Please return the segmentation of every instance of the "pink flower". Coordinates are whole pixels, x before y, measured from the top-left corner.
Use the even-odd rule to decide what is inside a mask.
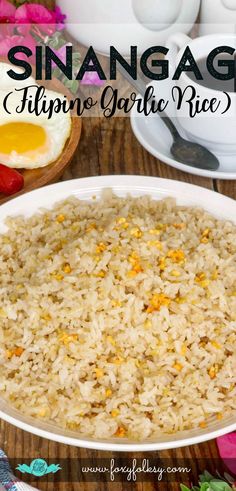
[[[31,3],[24,4],[17,8],[7,0],[0,0],[0,55],[7,56],[10,49],[17,45],[28,47],[35,53],[36,41],[33,35],[36,35],[43,43],[45,39],[45,36],[52,36],[56,31],[64,28],[64,23],[66,16],[64,16],[60,8],[58,6],[52,11],[40,4],[36,3],[35,4]],[[58,56],[63,60],[65,60],[65,50],[58,50]],[[17,55],[18,59],[26,59],[25,55],[21,53]],[[33,56],[33,62],[35,57]]]
[[[27,47],[31,49],[34,54],[35,52],[36,43],[32,36],[28,35],[24,36],[18,35],[8,36],[4,37],[6,38],[0,39],[0,55],[5,57],[8,56],[9,50],[14,47],[17,46],[23,46]],[[27,58],[23,53],[16,54],[18,59],[28,60],[28,56]],[[31,60],[34,61],[34,55]]]
[[[0,40],[3,39],[4,39],[8,36],[11,36],[15,34],[15,25],[11,23],[2,23],[0,20]]]
[[[15,17],[16,7],[13,5],[7,0],[0,0],[0,23],[14,23],[15,19]]]
[[[14,29],[15,15],[16,9],[11,3],[6,0],[0,0],[0,39],[5,37],[9,35],[10,36],[14,34]]]
[[[104,81],[100,79],[100,78],[97,73],[98,72],[90,72],[90,71],[85,73],[81,81],[81,84],[84,85],[91,85],[102,86],[104,85]]]
[[[55,49],[53,49],[53,51],[61,61],[65,64],[66,64],[66,48],[67,46],[71,46],[71,43],[67,43],[57,50]],[[52,65],[54,69],[57,66],[54,61],[53,63],[52,61]]]
[[[55,21],[57,24],[57,29],[60,29],[58,30],[64,29],[64,24],[66,19],[66,15],[63,14],[60,8],[61,7],[56,6],[53,12],[55,17]]]
[[[232,473],[236,475],[236,432],[217,438],[217,443],[219,450],[220,455],[223,460],[225,464],[230,470]]]
[[[55,31],[57,27],[55,24],[56,22],[56,17],[55,13],[49,10],[41,4],[25,4],[17,8],[15,15],[15,19],[18,24],[36,24],[40,25],[40,29],[47,35],[52,35]]]

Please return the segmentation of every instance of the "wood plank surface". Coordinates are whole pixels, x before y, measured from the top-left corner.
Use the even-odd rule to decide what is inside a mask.
[[[236,199],[236,181],[232,180],[231,181],[225,180],[217,180],[215,183],[215,189],[220,193],[228,196],[234,199]],[[235,160],[236,162],[236,157]]]

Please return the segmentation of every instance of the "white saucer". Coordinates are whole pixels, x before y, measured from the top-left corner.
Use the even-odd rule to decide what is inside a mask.
[[[148,152],[161,161],[184,172],[205,177],[216,179],[236,180],[236,156],[230,156],[218,157],[221,165],[217,171],[213,171],[195,168],[188,166],[177,161],[171,156],[170,149],[173,141],[170,133],[162,121],[158,114],[146,116],[138,113],[135,105],[131,113],[131,124],[133,132],[140,143]],[[166,97],[169,90],[167,79],[162,82],[158,82],[158,92],[160,97]],[[171,119],[182,136],[187,139],[187,138],[182,129],[179,125],[176,117],[172,117]],[[154,86],[156,82],[149,84]],[[173,116],[173,106],[171,109]]]

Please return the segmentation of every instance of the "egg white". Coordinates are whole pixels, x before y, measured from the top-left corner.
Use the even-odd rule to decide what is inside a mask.
[[[7,63],[1,62],[0,65],[0,90],[5,90],[9,91],[12,89],[16,88],[20,88],[36,84],[35,80],[32,76],[22,81],[15,80],[10,77],[9,76],[7,71],[12,70],[18,74],[19,74],[23,73],[23,69],[20,68]]]

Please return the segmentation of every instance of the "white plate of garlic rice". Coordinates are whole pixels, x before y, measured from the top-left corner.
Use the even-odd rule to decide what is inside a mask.
[[[24,195],[0,207],[0,418],[36,435],[71,445],[104,450],[136,451],[159,450],[184,446],[211,439],[236,429],[236,357],[236,202],[212,191],[180,182],[140,176],[109,176],[80,179],[56,184]]]

